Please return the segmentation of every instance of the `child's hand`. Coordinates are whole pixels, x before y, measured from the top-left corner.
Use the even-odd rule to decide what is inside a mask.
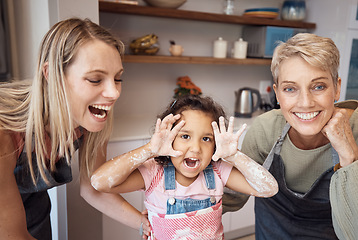
[[[185,122],[181,121],[172,129],[173,124],[180,118],[179,114],[173,116],[173,114],[169,114],[169,115],[165,117],[162,121],[159,118],[157,121],[154,134],[150,142],[150,145],[152,153],[158,156],[170,156],[177,157],[183,154],[181,151],[176,151],[172,148],[172,144],[180,129],[184,126]]]
[[[230,117],[227,132],[226,129],[224,119],[225,118],[221,117],[219,119],[220,131],[218,125],[215,121],[213,122],[212,123],[214,134],[216,146],[216,150],[212,158],[215,161],[219,160],[218,159],[227,157],[235,154],[238,150],[238,144],[239,138],[245,129],[246,128],[246,124],[245,124],[235,133],[233,133],[233,127],[234,117]]]
[[[143,210],[145,211],[141,212],[142,216],[141,221],[141,226],[140,233],[143,239],[148,239],[148,238],[151,234],[151,227],[150,223],[148,219],[148,212],[147,210]]]

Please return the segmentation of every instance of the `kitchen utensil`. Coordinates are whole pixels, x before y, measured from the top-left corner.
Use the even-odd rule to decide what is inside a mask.
[[[279,13],[279,9],[277,8],[251,8],[245,10],[243,16],[252,17],[270,18],[274,19],[278,17]]]
[[[256,111],[259,107],[261,102],[261,98],[260,93],[258,90],[246,87],[242,88],[237,91],[235,91],[236,98],[235,107],[235,117],[241,117],[248,118],[252,117],[252,113]],[[256,95],[256,102],[254,105],[254,95]]]
[[[144,0],[147,4],[154,7],[169,8],[175,9],[178,8],[186,2],[186,0]]]

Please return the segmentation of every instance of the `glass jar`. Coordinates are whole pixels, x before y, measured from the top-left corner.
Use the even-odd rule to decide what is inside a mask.
[[[227,15],[233,15],[234,13],[234,0],[224,0],[223,13]]]
[[[284,20],[288,20],[301,21],[305,19],[306,15],[306,5],[305,0],[285,0],[282,7],[281,14],[281,18]]]

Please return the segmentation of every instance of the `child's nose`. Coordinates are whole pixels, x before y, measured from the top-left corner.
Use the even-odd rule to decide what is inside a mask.
[[[200,152],[201,147],[200,146],[200,142],[198,141],[193,141],[191,144],[190,151],[197,153]]]

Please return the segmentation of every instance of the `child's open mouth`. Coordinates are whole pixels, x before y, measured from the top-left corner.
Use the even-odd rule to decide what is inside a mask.
[[[196,168],[199,164],[200,163],[199,159],[189,158],[185,158],[184,161],[185,166],[189,168]]]

